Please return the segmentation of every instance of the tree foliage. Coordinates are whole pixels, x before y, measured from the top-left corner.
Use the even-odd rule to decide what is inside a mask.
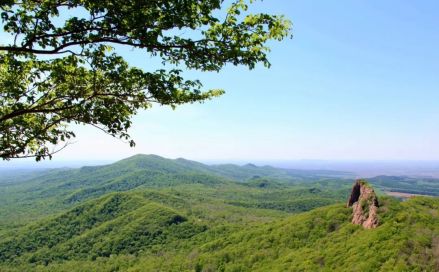
[[[8,0],[0,2],[1,24],[5,35],[10,34],[10,39],[0,43],[0,156],[4,159],[33,156],[38,160],[52,156],[55,146],[65,143],[76,134],[67,127],[69,123],[88,124],[96,127],[113,136],[127,140],[134,145],[128,133],[132,117],[138,110],[149,108],[154,103],[173,107],[186,103],[200,102],[222,94],[222,90],[204,90],[201,81],[184,79],[181,69],[193,69],[203,71],[219,71],[227,64],[248,66],[251,70],[259,62],[269,67],[267,42],[271,40],[281,40],[290,35],[291,23],[281,16],[247,13],[248,3],[243,0],[236,0],[226,9],[223,0],[151,0],[122,1],[102,0],[98,1],[84,0],[28,0],[20,1]],[[164,65],[162,69],[147,72],[129,65],[124,58],[117,54],[114,45],[140,49],[148,55],[161,59]]]

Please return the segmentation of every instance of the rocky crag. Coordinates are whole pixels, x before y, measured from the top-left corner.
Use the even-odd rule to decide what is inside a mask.
[[[378,200],[373,188],[364,180],[359,179],[355,182],[353,186],[352,191],[347,203],[347,207],[352,207],[353,211],[352,224],[362,225],[364,228],[369,229],[375,228],[379,225],[377,213],[379,205]]]

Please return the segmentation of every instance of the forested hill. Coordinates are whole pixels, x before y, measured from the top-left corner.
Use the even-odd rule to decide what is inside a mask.
[[[181,193],[188,191],[188,195],[194,192],[209,191],[204,193],[205,197],[221,199],[232,205],[245,207],[266,208],[290,212],[297,212],[324,205],[334,203],[344,197],[347,193],[350,181],[341,181],[333,177],[346,174],[342,172],[318,171],[305,171],[273,168],[269,166],[259,167],[252,165],[239,166],[235,165],[208,165],[184,159],[168,159],[155,155],[135,155],[112,164],[101,166],[89,166],[76,169],[56,169],[45,171],[38,171],[33,175],[27,172],[26,176],[19,175],[15,183],[13,176],[0,183],[0,234],[3,226],[17,226],[40,217],[69,208],[86,200],[102,196],[108,193],[138,190],[177,190]]]
[[[379,226],[369,231],[351,223],[352,209],[344,205],[352,187],[352,181],[342,172],[288,170],[250,165],[207,165],[183,159],[172,160],[153,155],[136,155],[110,165],[72,169],[57,169],[18,176],[17,181],[8,179],[0,184],[0,271],[317,271],[394,271],[433,271],[438,268],[439,230],[438,198],[431,197],[417,197],[404,202],[381,195],[378,216]],[[400,181],[405,186],[425,186],[423,182]],[[375,180],[383,189],[388,185],[388,179]],[[435,186],[435,182],[429,182],[427,186]]]
[[[59,169],[34,171],[33,176],[31,170],[26,170],[25,173],[19,174],[12,171],[5,171],[3,176],[0,180],[0,184],[15,181],[52,181],[60,179],[60,176],[67,177],[74,177],[80,179],[97,178],[98,180],[117,177],[124,174],[147,170],[152,171],[171,174],[182,173],[201,173],[220,176],[229,179],[242,182],[256,176],[278,178],[284,181],[298,181],[302,180],[306,181],[322,177],[354,177],[352,173],[340,171],[316,170],[282,169],[269,166],[258,167],[253,164],[240,165],[229,164],[209,165],[181,158],[175,159],[169,159],[156,155],[149,155],[139,154],[108,165],[98,166],[87,166],[77,169],[71,169],[63,168]]]
[[[312,211],[295,215],[284,215],[263,210],[226,208],[227,212],[222,212],[208,204],[192,209],[184,199],[162,194],[151,197],[151,192],[113,194],[82,204],[64,213],[25,226],[12,235],[6,235],[0,242],[0,271],[320,271],[434,271],[438,269],[439,201],[434,198],[416,198],[402,203],[388,198],[381,199],[380,224],[376,229],[368,230],[350,222],[351,209],[340,204],[319,208]],[[167,198],[167,204],[163,204],[163,198]]]

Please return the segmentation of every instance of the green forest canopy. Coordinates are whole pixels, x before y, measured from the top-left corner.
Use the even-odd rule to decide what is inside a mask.
[[[139,109],[147,109],[154,103],[173,107],[186,103],[200,102],[222,94],[220,89],[203,91],[202,83],[198,80],[190,80],[183,77],[180,69],[172,68],[147,71],[131,66],[111,46],[119,45],[142,49],[147,54],[158,58],[174,67],[204,71],[220,71],[226,64],[243,65],[251,69],[259,62],[269,68],[267,41],[280,40],[290,36],[291,22],[282,16],[259,13],[253,14],[247,12],[250,1],[235,0],[226,8],[223,0],[161,0],[154,1],[72,0],[60,1],[46,0],[36,1],[28,0],[18,1],[10,0],[0,3],[2,34],[10,34],[11,40],[0,43],[0,157],[6,160],[19,157],[34,157],[38,160],[50,157],[76,134],[67,127],[69,123],[79,123],[91,125],[113,136],[129,141],[130,145],[135,145],[128,133],[132,117]]]

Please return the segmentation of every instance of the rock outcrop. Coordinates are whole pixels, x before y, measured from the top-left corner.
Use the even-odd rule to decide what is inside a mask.
[[[379,203],[376,195],[372,187],[364,180],[357,180],[353,186],[352,191],[347,203],[347,208],[352,206],[353,210],[352,224],[362,225],[364,228],[369,229],[376,228],[378,225],[378,218],[377,214]]]

